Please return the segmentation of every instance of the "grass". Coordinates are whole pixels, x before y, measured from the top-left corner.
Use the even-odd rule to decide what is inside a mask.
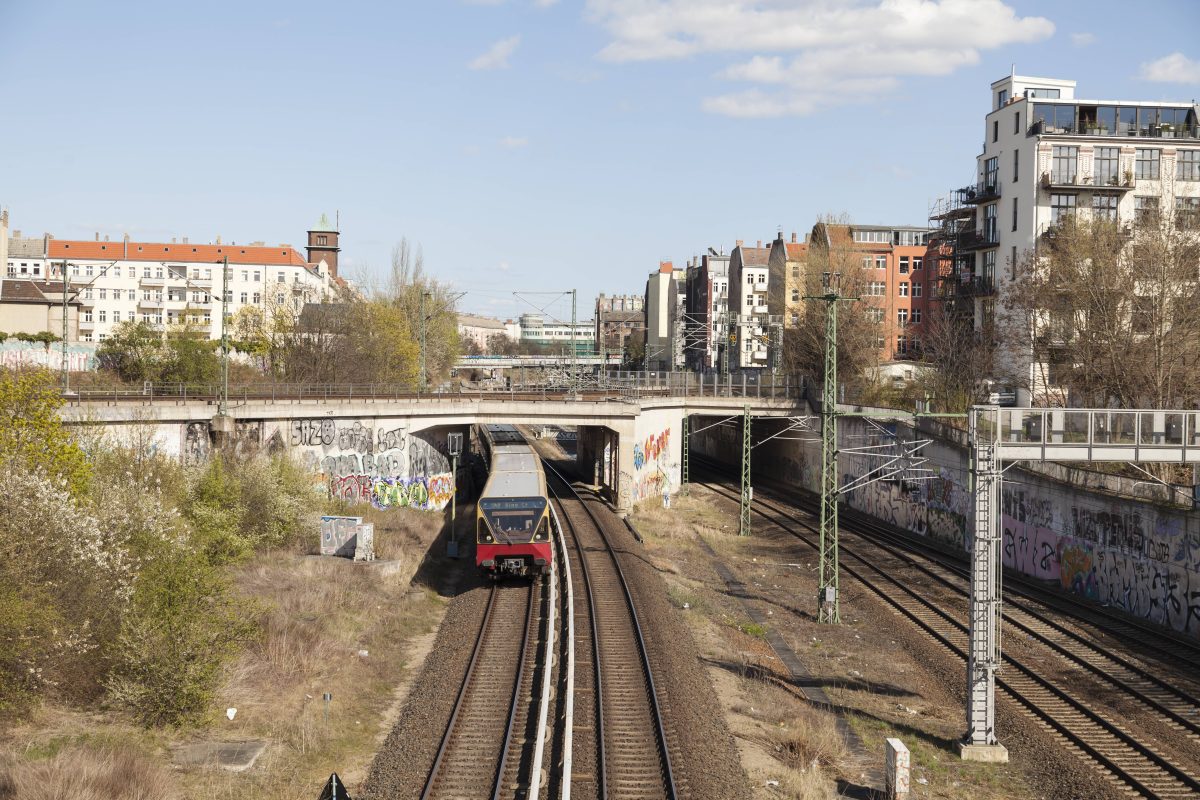
[[[40,758],[17,759],[0,757],[0,798],[18,798],[25,800],[174,800],[180,796],[174,778],[160,760],[131,745],[103,746],[77,745],[58,749],[53,753]]]

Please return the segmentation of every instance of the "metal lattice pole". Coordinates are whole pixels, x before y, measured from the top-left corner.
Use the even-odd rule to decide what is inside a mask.
[[[681,476],[681,485],[682,491],[685,496],[689,493],[689,418],[686,412],[682,415],[682,435]]]
[[[426,327],[425,297],[426,293],[422,288],[419,300],[419,315],[420,319],[419,336],[419,389],[423,391],[426,386]]]
[[[745,536],[750,535],[751,531],[750,505],[752,498],[751,473],[751,418],[749,405],[745,405],[742,424],[743,434],[740,513],[739,534]]]
[[[822,431],[822,454],[818,594],[818,623],[840,625],[838,514],[839,491],[838,478],[837,387],[837,309],[839,302],[857,300],[839,295],[840,273],[822,273],[822,287],[826,290],[824,294],[807,298],[826,302],[828,307],[826,322],[824,375],[821,409]]]
[[[218,407],[218,414],[224,416],[228,414],[228,386],[229,350],[228,327],[229,323],[228,308],[229,297],[228,280],[229,275],[228,262],[228,256],[222,260],[222,286],[221,325],[222,373],[222,392]]]

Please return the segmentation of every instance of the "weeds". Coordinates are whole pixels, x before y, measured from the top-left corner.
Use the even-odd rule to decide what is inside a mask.
[[[80,746],[64,749],[47,759],[15,761],[0,758],[0,798],[19,798],[23,800],[173,800],[179,796],[170,773],[141,751],[130,746],[107,746],[98,748]]]

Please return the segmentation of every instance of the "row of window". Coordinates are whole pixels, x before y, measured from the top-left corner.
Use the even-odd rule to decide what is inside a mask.
[[[881,297],[887,295],[887,283],[880,281],[874,281],[867,284],[867,295]],[[902,281],[897,284],[897,295],[901,297],[910,297],[910,282],[906,281]],[[922,297],[923,293],[923,284],[914,280],[911,284],[911,297]]]
[[[81,265],[71,264],[71,277],[90,277],[108,275],[114,277],[122,277],[122,268],[120,264],[105,268],[90,264]],[[165,275],[163,266],[142,266],[141,279],[158,279],[189,280],[187,268],[168,267]],[[190,279],[211,281],[213,277],[213,268],[192,268]],[[240,278],[242,282],[249,282],[251,273],[255,283],[262,281],[262,270],[240,270]],[[286,271],[276,272],[276,283],[286,283]],[[137,266],[131,266],[128,271],[128,278],[139,278]],[[293,273],[293,283],[300,283],[301,275],[298,271]],[[61,269],[56,266],[51,272],[61,276]],[[233,275],[231,270],[230,279]]]
[[[898,260],[900,274],[908,274],[910,271],[910,266],[912,271],[920,271],[923,267],[923,257],[918,257],[900,256]],[[862,269],[868,269],[872,268],[879,269],[887,269],[887,255],[866,255],[862,257]]]
[[[1200,197],[1175,197],[1176,223],[1182,225],[1193,225],[1200,224]],[[1051,223],[1058,223],[1077,210],[1077,196],[1073,194],[1051,194]],[[1115,222],[1118,218],[1118,197],[1098,194],[1092,196],[1091,209],[1096,217]],[[1142,221],[1160,212],[1160,198],[1156,196],[1134,196],[1134,218],[1138,221]]]
[[[892,244],[898,246],[921,246],[928,243],[929,233],[924,231],[901,230],[897,231],[879,230],[854,230],[852,234],[853,241],[857,243],[882,244]]]
[[[1093,172],[1094,185],[1117,185],[1121,179],[1119,168],[1120,147],[1098,147],[1093,150],[1094,165]],[[1056,183],[1074,183],[1078,172],[1079,146],[1055,145],[1052,152],[1052,181]],[[1136,148],[1135,153],[1133,177],[1139,180],[1160,180],[1161,148]],[[1180,150],[1176,157],[1176,179],[1184,181],[1200,181],[1200,150]]]

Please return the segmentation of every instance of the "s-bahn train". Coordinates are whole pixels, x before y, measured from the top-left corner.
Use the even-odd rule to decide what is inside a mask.
[[[489,470],[489,476],[477,503],[476,516],[476,564],[480,570],[494,578],[509,576],[531,576],[548,572],[552,563],[551,520],[546,481],[539,457],[517,429],[510,425],[486,425],[480,427],[480,439]]]

